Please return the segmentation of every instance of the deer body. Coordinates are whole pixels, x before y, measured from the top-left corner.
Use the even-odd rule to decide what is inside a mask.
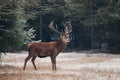
[[[53,72],[55,69],[56,71],[56,58],[60,52],[61,52],[66,48],[68,41],[68,36],[65,35],[65,33],[63,37],[62,35],[61,38],[59,41],[43,42],[34,42],[28,45],[28,51],[29,53],[26,59],[25,58],[25,62],[24,65],[23,70],[25,70],[26,64],[28,60],[32,58],[32,60],[31,60],[35,69],[36,70],[37,70],[36,66],[34,62],[36,58],[36,57],[45,58],[43,57],[48,57],[48,55],[51,59]],[[68,35],[68,33],[66,34]],[[52,27],[53,29],[53,26]]]
[[[46,42],[37,42],[32,44],[29,48],[29,55],[33,56],[37,56],[42,58],[43,57],[52,56],[54,53],[54,56],[56,56],[63,50],[64,50],[65,46],[66,48],[67,43],[64,43],[64,42],[60,40],[60,41]],[[56,52],[56,55],[55,54]]]

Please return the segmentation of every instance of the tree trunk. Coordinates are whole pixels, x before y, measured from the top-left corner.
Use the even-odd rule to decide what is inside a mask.
[[[92,26],[91,29],[91,49],[95,48],[94,47],[94,26]]]
[[[42,40],[42,15],[40,15],[40,40]]]

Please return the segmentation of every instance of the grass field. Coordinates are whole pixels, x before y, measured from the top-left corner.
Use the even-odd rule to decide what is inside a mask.
[[[51,66],[51,62],[49,57],[45,58],[37,58],[35,62],[36,62],[36,67],[37,65],[38,70],[34,70],[34,68],[30,60],[29,63],[28,61],[25,72],[22,70],[24,62],[25,57],[27,56],[27,52],[22,52],[18,53],[11,53],[13,54],[7,53],[7,55],[3,56],[0,63],[0,80],[120,80],[120,55],[115,55],[102,53],[96,54],[90,54],[88,58],[88,55],[85,53],[78,53],[74,52],[66,53],[60,53],[60,54],[57,58],[57,71],[52,71]]]

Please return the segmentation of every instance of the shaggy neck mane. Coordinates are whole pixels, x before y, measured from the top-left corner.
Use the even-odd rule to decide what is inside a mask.
[[[66,48],[67,44],[67,43],[62,40],[59,40],[56,46],[58,50],[58,52],[60,52],[64,50]]]

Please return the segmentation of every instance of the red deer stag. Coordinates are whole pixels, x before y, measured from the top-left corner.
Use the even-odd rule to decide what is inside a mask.
[[[25,60],[25,61],[24,65],[23,70],[25,70],[26,64],[28,60],[32,58],[32,60],[31,60],[33,65],[35,69],[36,70],[37,70],[36,66],[34,62],[37,56],[38,57],[42,58],[50,56],[51,58],[52,66],[52,70],[55,71],[56,69],[56,58],[60,52],[64,50],[66,48],[67,44],[68,43],[70,39],[69,40],[69,36],[72,30],[72,27],[70,22],[67,22],[63,23],[64,29],[65,27],[64,32],[59,32],[54,26],[54,21],[51,21],[49,25],[49,28],[56,32],[60,34],[60,40],[59,41],[45,42],[35,42],[29,45],[28,49],[29,53],[29,54]]]

